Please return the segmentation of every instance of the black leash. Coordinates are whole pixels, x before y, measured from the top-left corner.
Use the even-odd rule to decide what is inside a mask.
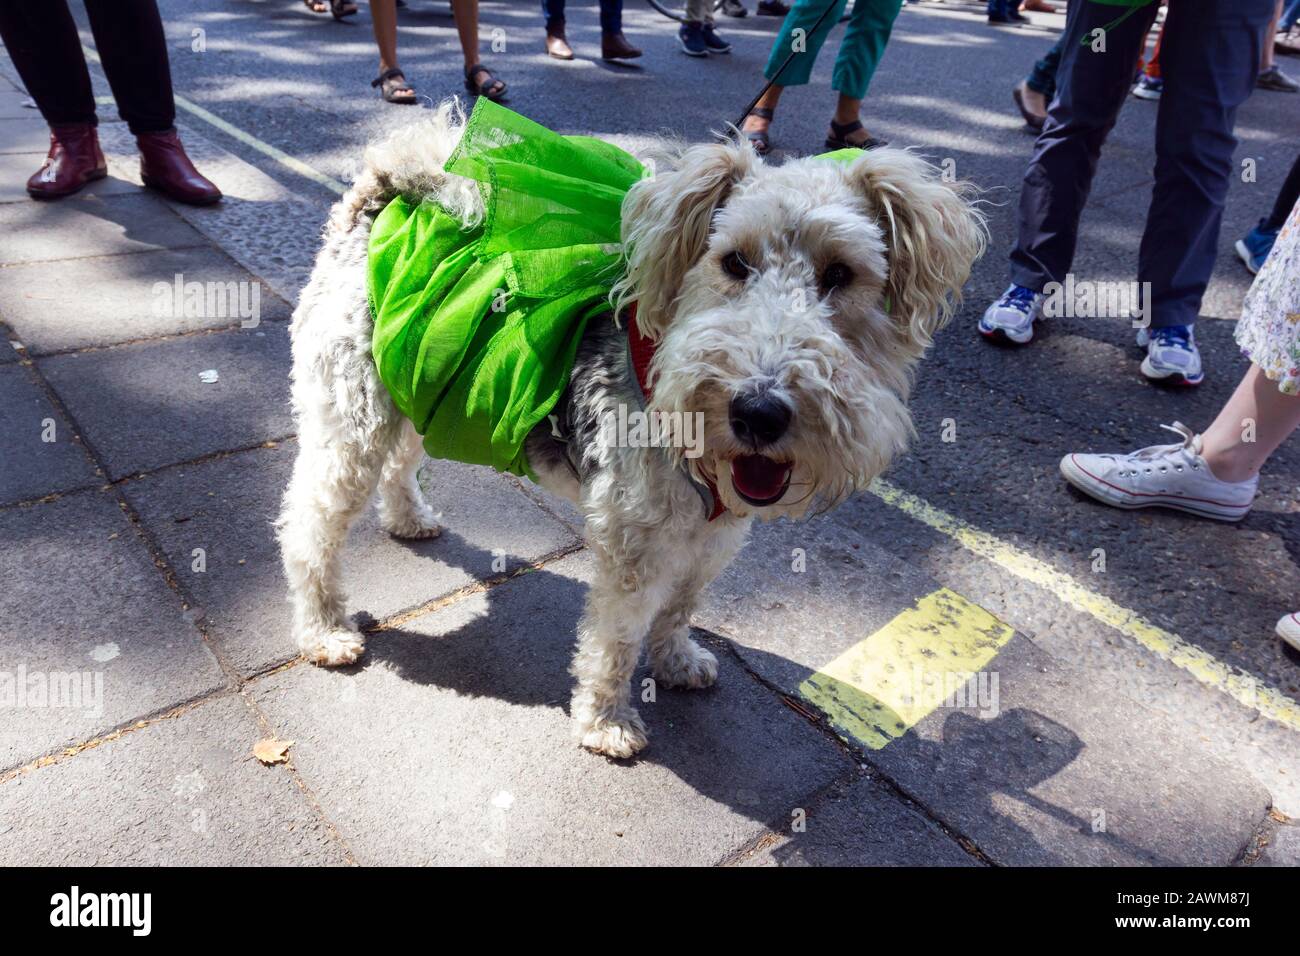
[[[763,87],[755,98],[751,101],[735,126],[738,130],[757,104],[776,83],[780,76],[793,60],[797,56],[808,52],[804,51],[792,51],[782,63],[773,76]],[[837,0],[831,0],[808,34],[809,38],[816,33],[830,13],[839,5]],[[865,0],[858,0],[858,2],[865,2]]]

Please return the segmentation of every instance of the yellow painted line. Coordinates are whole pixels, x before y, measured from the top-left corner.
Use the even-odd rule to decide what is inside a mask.
[[[178,94],[174,94],[175,105],[275,161],[292,172],[310,180],[340,195],[347,191],[346,185],[322,173],[300,160],[265,142]],[[83,45],[82,49],[87,59],[102,65],[99,56],[91,49]],[[97,103],[111,105],[115,103],[112,97],[102,96],[96,98]]]
[[[1013,629],[979,606],[946,588],[939,588],[805,680],[797,689],[802,697],[822,711],[837,730],[872,750],[882,749],[946,701],[965,698],[974,686],[971,681],[1012,637]]]
[[[1240,673],[1202,649],[1186,642],[1177,634],[1157,626],[1140,615],[1091,590],[1038,558],[944,511],[882,479],[877,479],[869,490],[887,504],[953,539],[967,550],[989,560],[1015,576],[1047,590],[1063,602],[1127,636],[1158,657],[1177,666],[1203,684],[1221,692],[1249,708],[1257,709],[1262,715],[1290,729],[1300,731],[1300,704],[1274,687]]]

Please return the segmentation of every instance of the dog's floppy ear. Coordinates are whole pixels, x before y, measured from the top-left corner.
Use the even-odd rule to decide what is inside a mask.
[[[886,147],[867,151],[847,170],[856,187],[865,195],[884,232],[888,250],[890,313],[904,326],[918,347],[929,346],[933,334],[952,317],[974,262],[984,253],[987,233],[983,217],[969,199],[974,187],[967,183],[945,182],[938,168],[908,151]]]
[[[627,272],[615,286],[614,297],[619,305],[636,300],[638,323],[643,333],[657,339],[666,329],[685,274],[699,260],[707,245],[713,216],[732,187],[752,171],[759,161],[750,149],[733,142],[694,146],[682,152],[671,167],[633,185],[622,206],[622,240],[626,254]]]

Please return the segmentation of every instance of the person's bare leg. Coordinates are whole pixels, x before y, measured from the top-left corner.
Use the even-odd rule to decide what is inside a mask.
[[[479,62],[480,43],[478,29],[478,0],[452,0],[452,6],[463,54],[465,70]]]
[[[755,109],[766,109],[775,110],[784,88],[775,84],[761,97],[755,105]],[[772,121],[768,119],[751,114],[743,120],[741,128],[743,132],[764,132],[769,129]]]
[[[1283,11],[1285,0],[1278,0],[1273,15],[1265,32],[1260,70],[1264,72],[1272,68],[1275,62],[1275,47],[1274,40]]]
[[[1213,422],[1202,435],[1202,454],[1215,477],[1226,482],[1244,481],[1257,474],[1264,463],[1277,448],[1300,424],[1300,396],[1281,393],[1276,383],[1268,379],[1257,365],[1252,364],[1235,391]]]

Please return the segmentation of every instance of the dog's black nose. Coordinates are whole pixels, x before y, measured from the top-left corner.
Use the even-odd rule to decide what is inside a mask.
[[[769,391],[757,395],[741,394],[732,398],[729,409],[731,429],[740,441],[756,449],[776,442],[788,429],[794,411],[785,400]]]

